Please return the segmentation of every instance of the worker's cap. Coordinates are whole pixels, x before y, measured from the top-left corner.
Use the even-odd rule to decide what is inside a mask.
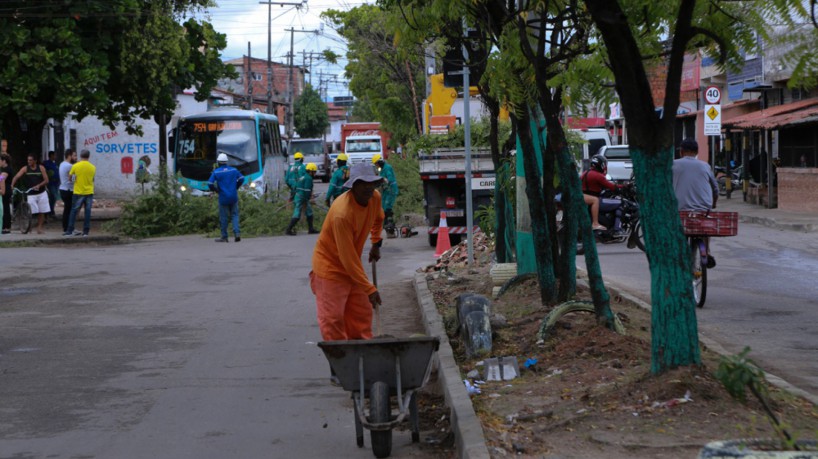
[[[695,139],[691,138],[687,138],[682,141],[680,145],[680,150],[690,151],[697,152],[698,150],[698,144]]]
[[[360,162],[352,166],[350,170],[350,177],[343,186],[347,188],[352,188],[355,182],[359,180],[370,183],[375,182],[380,182],[383,178],[376,174],[371,164],[364,162]]]
[[[220,153],[217,157],[217,162],[220,163],[227,163],[228,161],[228,156],[224,153]]]

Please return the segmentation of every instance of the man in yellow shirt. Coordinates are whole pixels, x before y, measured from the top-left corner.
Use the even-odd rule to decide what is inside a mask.
[[[368,236],[371,242],[369,261],[379,261],[384,215],[381,205],[381,196],[377,189],[383,180],[366,161],[354,165],[350,172],[350,179],[343,185],[351,189],[337,198],[327,214],[314,249],[310,279],[311,288],[316,297],[318,322],[323,339],[327,341],[336,340],[372,339],[372,309],[382,302],[377,288],[368,279],[360,258]]]
[[[74,183],[73,198],[72,207],[67,228],[62,236],[88,236],[90,230],[91,210],[94,192],[94,181],[96,169],[94,165],[90,163],[90,151],[86,149],[81,152],[80,157],[80,161],[73,165],[69,171],[69,175]],[[79,209],[84,207],[84,224],[82,232],[74,231],[76,217]]]

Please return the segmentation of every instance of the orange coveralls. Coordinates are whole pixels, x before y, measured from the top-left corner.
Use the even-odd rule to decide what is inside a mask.
[[[381,195],[377,190],[365,208],[358,204],[350,191],[336,198],[325,219],[314,250],[310,278],[311,288],[316,297],[318,323],[323,339],[327,341],[334,340],[372,339],[372,306],[368,297],[378,289],[368,279],[361,260],[363,249],[368,235],[373,245],[382,240],[384,213],[381,206]]]

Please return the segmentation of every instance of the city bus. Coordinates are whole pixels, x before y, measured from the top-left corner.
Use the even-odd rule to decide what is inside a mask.
[[[229,165],[239,170],[246,178],[244,186],[260,196],[272,195],[283,186],[287,163],[286,153],[282,148],[279,124],[276,116],[255,111],[234,109],[218,109],[201,113],[182,117],[179,121],[174,135],[174,172],[177,176],[181,186],[187,187],[195,194],[205,194],[209,192],[208,180],[216,165],[217,156],[222,153],[227,155]]]

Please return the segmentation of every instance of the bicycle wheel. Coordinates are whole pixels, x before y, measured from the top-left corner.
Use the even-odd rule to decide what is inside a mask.
[[[694,298],[697,307],[702,308],[705,302],[707,290],[707,269],[706,264],[702,263],[704,250],[704,241],[697,238],[690,238],[691,267],[693,279],[693,290]]]
[[[32,220],[31,208],[27,202],[22,202],[16,207],[14,218],[16,227],[23,235],[29,232],[31,228],[31,218]]]

